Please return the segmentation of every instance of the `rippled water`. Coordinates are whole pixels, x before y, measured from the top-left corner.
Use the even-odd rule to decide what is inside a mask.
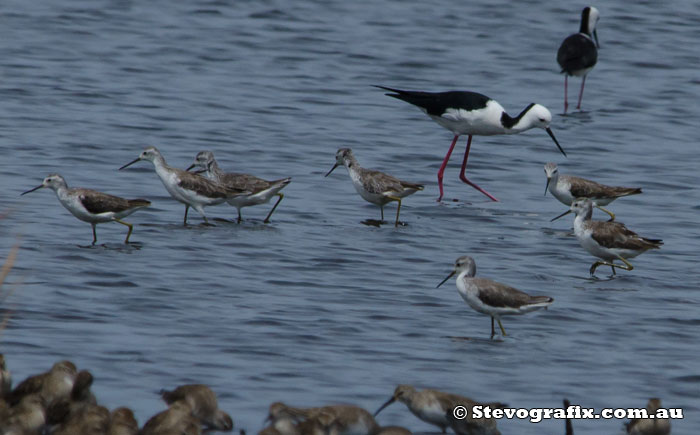
[[[698,309],[698,129],[700,5],[690,1],[601,4],[599,64],[588,77],[582,111],[563,116],[563,82],[554,58],[561,39],[578,29],[580,6],[536,2],[306,1],[75,1],[4,2],[0,11],[0,95],[1,209],[11,212],[0,224],[3,257],[20,234],[22,250],[10,280],[20,284],[4,308],[14,313],[0,344],[17,379],[46,369],[65,357],[94,372],[96,395],[105,406],[133,406],[141,424],[164,407],[155,392],[189,381],[211,384],[239,428],[258,431],[269,403],[278,399],[295,404],[354,403],[374,411],[400,382],[447,390],[483,400],[528,407],[558,406],[565,395],[574,403],[598,408],[643,406],[651,395],[661,397],[666,407],[684,407],[686,420],[673,423],[676,435],[700,427]],[[471,89],[495,98],[514,115],[535,100],[554,112],[552,127],[570,158],[564,159],[544,132],[537,130],[515,136],[474,138],[468,176],[502,200],[495,204],[457,179],[463,140],[444,178],[447,201],[438,204],[435,174],[452,137],[408,104],[385,97],[373,84],[428,90]],[[627,226],[649,237],[665,239],[664,248],[634,259],[635,271],[591,281],[587,272],[593,260],[571,235],[571,219],[548,222],[565,208],[544,192],[543,163],[557,161],[562,171],[617,185],[642,186],[644,193],[609,206]],[[294,177],[270,225],[261,222],[271,205],[245,209],[242,225],[217,220],[216,227],[202,227],[195,212],[188,227],[181,226],[183,206],[170,199],[148,163],[117,172],[147,145],[157,145],[173,166],[186,167],[200,149],[213,149],[223,168],[269,178]],[[509,337],[489,341],[489,319],[466,307],[452,283],[435,289],[460,254],[475,256],[479,274],[556,300],[549,310],[504,320]],[[90,226],[74,219],[46,189],[19,199],[19,193],[35,186],[50,172],[62,173],[70,184],[153,201],[154,205],[131,216],[133,245],[123,246],[124,227],[113,223],[98,226],[99,247],[89,248]],[[360,163],[426,185],[426,190],[404,200],[401,228],[365,226],[360,222],[380,212],[356,195],[343,169],[324,179],[340,146],[353,148]],[[563,422],[501,421],[503,434],[563,433]],[[397,404],[379,415],[381,424],[400,424],[419,432],[434,430]],[[618,433],[621,421],[574,421],[578,433]],[[208,208],[210,218],[234,219],[234,207]],[[575,100],[579,80],[571,81],[570,96]],[[471,337],[456,342],[445,336]]]

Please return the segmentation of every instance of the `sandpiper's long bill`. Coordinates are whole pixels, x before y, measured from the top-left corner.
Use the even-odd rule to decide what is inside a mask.
[[[501,332],[505,337],[506,333],[499,318],[504,315],[511,315],[522,314],[542,308],[546,308],[553,303],[553,298],[546,296],[533,296],[509,286],[488,279],[475,277],[476,267],[474,259],[468,255],[457,258],[454,270],[436,287],[440,286],[456,274],[456,284],[460,295],[469,306],[478,312],[491,315],[491,337],[495,335],[494,326],[494,318],[498,322]]]
[[[196,156],[194,162],[187,169],[188,172],[194,168],[201,168],[195,173],[202,173],[209,179],[226,187],[231,189],[244,191],[249,193],[230,198],[227,202],[238,209],[238,222],[242,222],[241,208],[250,206],[263,204],[269,202],[272,197],[277,196],[278,200],[265,218],[264,223],[269,223],[271,216],[285,195],[279,192],[291,182],[291,177],[270,181],[265,180],[249,174],[231,173],[226,173],[220,169],[211,151],[201,151]]]
[[[610,266],[614,275],[616,267],[629,271],[635,269],[627,259],[635,257],[651,249],[658,249],[663,245],[663,241],[659,239],[650,239],[642,237],[627,228],[622,222],[592,221],[592,210],[593,204],[590,199],[585,198],[574,201],[569,210],[556,217],[555,220],[571,213],[575,213],[574,226],[574,233],[582,247],[591,254],[603,260],[594,262],[589,271],[591,275],[594,275],[596,268],[601,265]],[[616,264],[613,260],[619,260],[624,264]]]
[[[238,196],[250,193],[237,189],[231,189],[213,182],[199,175],[169,166],[162,155],[156,147],[148,147],[135,159],[118,169],[122,170],[142,160],[151,162],[154,166],[156,173],[166,189],[173,198],[185,205],[184,225],[187,225],[187,216],[190,206],[198,211],[206,223],[208,223],[204,210],[204,206],[216,205]]]
[[[340,148],[336,154],[336,162],[332,168],[326,173],[325,177],[329,176],[338,166],[344,165],[347,169],[354,187],[360,196],[367,201],[381,207],[381,220],[384,220],[383,206],[392,201],[398,202],[395,226],[399,226],[399,216],[402,198],[412,194],[418,191],[423,190],[424,186],[420,184],[404,181],[380,171],[365,169],[360,166],[351,149],[347,148]]]
[[[549,191],[552,195],[562,203],[568,206],[576,199],[581,198],[588,198],[592,200],[595,207],[605,212],[611,217],[611,221],[615,219],[615,214],[602,207],[621,197],[639,194],[643,193],[641,188],[636,188],[605,185],[579,177],[568,175],[560,175],[557,165],[551,162],[544,165],[544,169],[547,180],[545,192]]]
[[[58,174],[51,174],[43,180],[42,184],[20,194],[24,195],[45,187],[52,189],[55,193],[61,204],[77,218],[91,224],[93,233],[93,246],[97,241],[96,224],[113,221],[129,227],[124,243],[128,243],[133,229],[133,225],[122,220],[139,209],[149,206],[150,202],[144,199],[126,199],[93,190],[80,188],[69,188],[64,178]]]
[[[546,107],[533,103],[529,105],[516,117],[509,116],[498,102],[482,94],[465,91],[455,91],[434,93],[402,90],[381,86],[376,87],[392,92],[385,95],[402,100],[416,106],[437,123],[454,134],[453,140],[437,174],[440,193],[439,202],[443,196],[443,175],[452,152],[460,135],[468,135],[467,144],[461,168],[460,179],[494,201],[498,201],[495,197],[468,179],[465,174],[467,162],[473,135],[494,135],[515,134],[523,132],[532,128],[541,128],[545,130],[555,143],[562,154],[567,155],[558,142],[549,126],[552,120],[552,115]]]
[[[462,406],[470,410],[476,405],[490,406],[492,408],[501,408],[507,405],[498,402],[484,403],[477,402],[467,397],[430,389],[418,391],[412,385],[398,385],[393,394],[375,413],[375,418],[384,408],[397,401],[403,403],[418,418],[441,429],[443,433],[451,425],[446,412],[458,406]],[[475,418],[469,414],[465,417],[465,425],[471,428],[471,432],[455,432],[459,433],[472,433],[484,435],[501,435],[496,426],[496,420],[492,418]]]

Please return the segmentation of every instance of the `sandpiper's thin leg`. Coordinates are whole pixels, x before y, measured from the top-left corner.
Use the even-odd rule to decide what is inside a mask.
[[[270,217],[277,207],[278,205],[284,197],[284,194],[280,193],[278,193],[279,198],[275,204],[272,209],[267,216],[264,221],[264,223],[269,223],[269,221]]]
[[[581,106],[582,96],[584,89],[585,82],[586,76],[584,75],[583,77],[578,100],[577,109],[579,109],[580,111]]]
[[[610,266],[612,270],[613,275],[617,275],[616,274],[615,266]]]
[[[596,205],[595,207],[602,211],[606,213],[610,216],[610,220],[608,221],[614,221],[615,219],[615,214],[604,208],[600,206]]]
[[[380,206],[381,214],[381,222],[385,221],[384,220],[383,205]]]
[[[395,227],[398,227],[399,221],[399,216],[401,205],[401,198],[394,196],[388,196],[388,198],[398,202],[396,218]]]
[[[124,243],[128,244],[129,242],[129,238],[132,233],[133,229],[133,225],[118,219],[114,219],[115,221],[116,222],[126,226],[129,228],[126,238]]]
[[[242,217],[241,213],[240,208],[237,209],[238,213],[238,216],[237,223],[241,223],[242,219]],[[269,219],[269,214],[268,217]]]
[[[622,265],[604,261],[597,261],[591,266],[590,270],[590,274],[593,275],[597,267],[601,265],[606,265],[612,267],[618,267],[625,270],[630,271],[635,268],[627,260],[623,258],[618,256],[617,258],[625,264]]]
[[[626,265],[624,266],[620,265],[616,265],[616,267],[619,267],[628,271],[630,271],[634,269],[634,268],[631,263],[630,264],[627,260],[620,256],[618,256],[618,260],[619,259]]]
[[[93,240],[92,245],[95,245],[97,241],[96,230],[96,225],[95,223],[91,223],[93,235]]]
[[[505,336],[507,335],[504,328],[501,322],[499,317],[497,320],[497,321],[500,328],[503,336]]]
[[[455,135],[452,142],[450,147],[442,163],[437,175],[438,179],[439,190],[440,194],[438,200],[439,202],[443,196],[443,175],[447,164],[459,137],[459,135]]]
[[[184,217],[184,220],[183,225],[187,226],[187,218],[189,207],[189,205],[186,205]]]
[[[498,200],[486,191],[477,185],[466,178],[465,173],[466,168],[471,144],[472,137],[473,136],[469,135],[466,149],[461,169],[460,178],[465,183],[470,185],[488,197],[492,200],[497,202]]]
[[[564,113],[565,115],[568,109],[568,75],[565,75],[565,82],[564,91],[565,95],[564,104]]]
[[[491,316],[491,338],[493,338],[495,334],[494,323],[494,318],[495,317]]]

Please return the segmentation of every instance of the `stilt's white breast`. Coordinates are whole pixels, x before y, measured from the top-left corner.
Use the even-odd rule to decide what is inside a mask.
[[[441,116],[430,115],[432,119],[445,128],[456,134],[479,135],[491,135],[504,134],[505,130],[500,121],[502,115],[504,111],[503,107],[497,102],[493,100],[489,100],[484,108],[469,110],[462,108],[447,108]]]

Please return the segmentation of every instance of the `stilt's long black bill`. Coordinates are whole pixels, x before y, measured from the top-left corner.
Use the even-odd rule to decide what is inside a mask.
[[[549,135],[553,140],[562,154],[566,157],[567,155],[558,142],[550,128],[546,128],[546,130]]]
[[[375,417],[385,408],[391,404],[396,400],[393,396],[383,404],[374,414]]]
[[[573,212],[570,210],[569,210],[550,220],[552,221],[549,222],[552,222],[571,213]]]
[[[20,196],[25,195],[25,194],[33,192],[39,189],[44,187],[43,184],[36,187],[24,192],[20,194]]]
[[[335,168],[339,166],[337,162],[326,175],[325,173],[325,177],[326,177],[332,173]]]
[[[136,158],[136,159],[126,164],[119,168],[119,170],[125,169],[127,167],[141,160],[140,158]]]
[[[548,186],[551,180],[550,178],[547,178],[546,186],[545,188],[544,195],[545,197],[548,190]]]
[[[442,281],[435,287],[438,288],[453,276],[453,275],[457,272],[453,271]]]

